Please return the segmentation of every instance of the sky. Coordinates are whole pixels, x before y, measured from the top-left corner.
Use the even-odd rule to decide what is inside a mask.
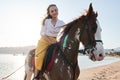
[[[120,15],[120,4],[119,6],[120,0],[0,0],[0,47],[10,47],[25,46],[34,45],[36,46],[38,41],[40,37],[41,22],[46,12],[46,8],[47,8],[49,4],[56,4],[59,10],[59,19],[63,20],[66,23],[72,21],[81,15],[85,12],[85,9],[88,9],[90,3],[92,3],[94,11],[97,12],[98,12],[98,20],[102,29],[102,39],[104,43],[104,47],[108,49],[120,47],[120,35],[119,37],[120,31],[120,19],[119,21]]]

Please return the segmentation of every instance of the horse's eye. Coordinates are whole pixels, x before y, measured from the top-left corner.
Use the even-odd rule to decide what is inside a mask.
[[[97,26],[96,26],[92,28],[92,31],[95,33],[97,29]]]

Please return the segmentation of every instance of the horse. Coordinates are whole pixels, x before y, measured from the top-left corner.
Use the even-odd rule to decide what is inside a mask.
[[[77,80],[80,74],[80,70],[78,64],[78,54],[80,50],[79,51],[80,41],[83,44],[84,48],[84,54],[88,55],[91,60],[94,61],[99,61],[103,60],[105,56],[103,44],[101,38],[101,28],[97,19],[98,14],[93,11],[92,3],[90,3],[88,11],[84,14],[82,15],[78,18],[65,25],[64,24],[65,28],[58,37],[60,37],[58,41],[54,44],[50,45],[50,47],[48,47],[47,54],[45,55],[48,55],[48,53],[53,53],[52,60],[47,60],[50,61],[47,65],[48,66],[43,67],[43,75],[39,74],[39,79],[37,80]],[[54,48],[50,50],[51,47],[53,47]],[[47,58],[44,60],[46,60]]]
[[[34,59],[35,53],[35,49],[31,49],[27,55],[26,54],[25,63],[25,71],[24,80],[31,80],[32,79],[32,75],[33,75],[35,69],[33,68],[35,68],[34,65]]]

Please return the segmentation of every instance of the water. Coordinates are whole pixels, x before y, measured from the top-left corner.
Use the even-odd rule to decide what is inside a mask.
[[[109,57],[105,57],[105,59],[101,61],[98,61],[94,62],[89,59],[88,56],[79,56],[78,59],[80,69],[87,69],[88,68],[100,66],[112,63],[118,61],[120,61],[120,59],[118,58]]]
[[[24,76],[24,67],[21,68],[20,67],[24,65],[25,56],[22,55],[14,56],[11,54],[0,54],[0,79],[9,75],[18,69],[19,67],[20,69],[19,70],[6,79],[7,80],[23,80]],[[85,69],[98,66],[112,63],[113,62],[119,61],[120,59],[117,58],[107,57],[102,61],[98,62],[94,62],[90,60],[87,56],[79,56],[78,60],[80,68],[81,69]]]
[[[14,56],[11,54],[7,54],[3,55],[5,54],[0,54],[0,79],[9,75],[15,71],[20,67],[24,65],[24,62],[25,56],[20,55],[16,56]],[[4,80],[23,80],[24,74],[24,67],[23,67],[16,72],[6,79]]]

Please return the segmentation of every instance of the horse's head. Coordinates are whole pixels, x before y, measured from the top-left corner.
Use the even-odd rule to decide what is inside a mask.
[[[99,24],[98,25],[97,17],[97,13],[94,12],[92,6],[92,4],[90,4],[88,11],[86,15],[81,16],[81,18],[83,25],[80,29],[80,39],[85,48],[85,53],[87,53],[90,59],[94,61],[99,61],[104,59],[105,55],[102,41],[101,40],[101,28]]]
[[[62,49],[68,51],[65,53],[73,53],[77,52],[77,51],[79,47],[79,43],[82,42],[82,43],[85,48],[84,52],[85,50],[85,54],[86,53],[88,54],[90,59],[94,61],[98,61],[103,60],[105,55],[103,45],[101,39],[101,29],[98,23],[97,18],[98,14],[93,11],[92,4],[90,4],[89,8],[86,14],[81,16],[77,19],[65,25],[66,26],[62,33],[62,35],[60,39],[60,43],[62,47]],[[72,54],[71,56],[73,56]]]

